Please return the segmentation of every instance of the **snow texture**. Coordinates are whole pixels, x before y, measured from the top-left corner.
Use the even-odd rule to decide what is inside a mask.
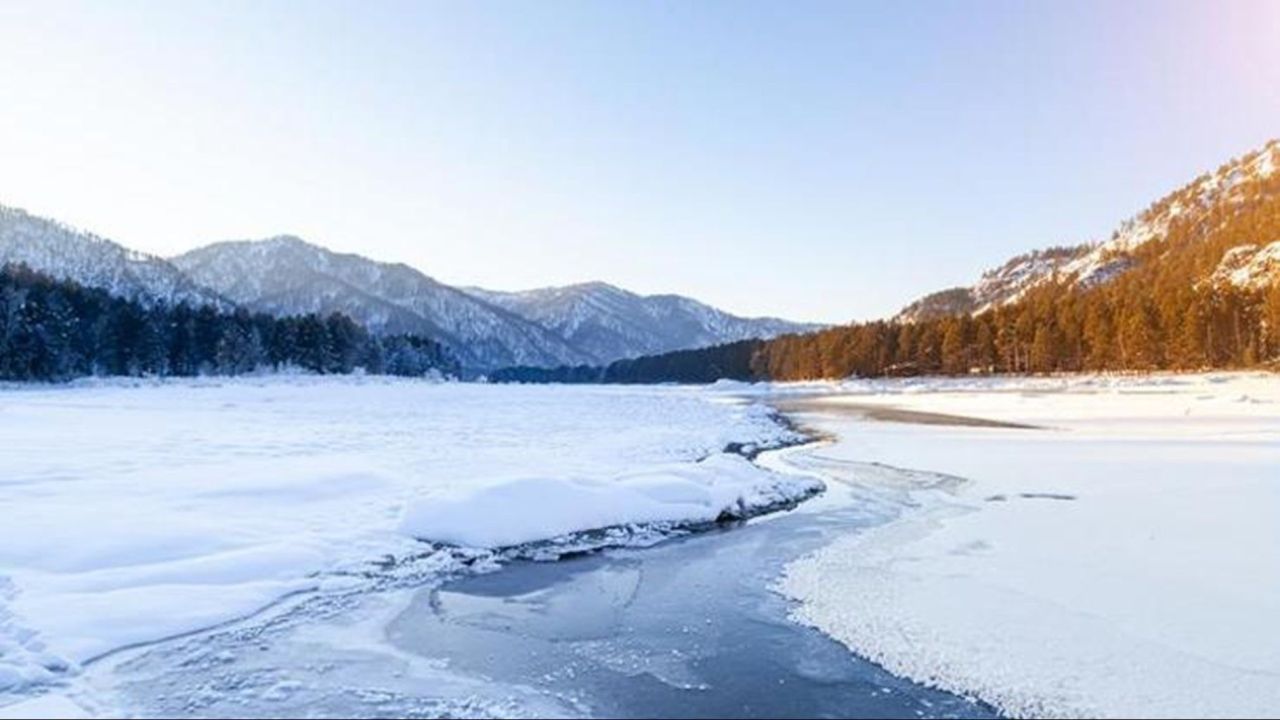
[[[1167,717],[1172,716],[1276,716],[1280,702],[1280,528],[1274,515],[1280,500],[1280,379],[1273,375],[1151,376],[1147,377],[858,381],[773,388],[791,394],[826,394],[821,403],[845,412],[804,417],[841,440],[818,454],[966,478],[947,489],[911,491],[922,511],[843,540],[791,565],[778,587],[799,602],[795,615],[898,674],[985,700],[1013,716]],[[866,415],[907,420],[904,410],[1039,426],[1032,429],[869,422]]]
[[[543,477],[526,478],[447,496],[431,495],[410,505],[401,524],[402,532],[425,539],[472,547],[505,547],[528,543],[589,528],[601,528],[640,523],[696,524],[713,522],[722,518],[744,518],[761,510],[795,502],[822,489],[816,479],[766,472],[739,455],[720,453],[693,464],[685,463],[625,474],[608,479]]]

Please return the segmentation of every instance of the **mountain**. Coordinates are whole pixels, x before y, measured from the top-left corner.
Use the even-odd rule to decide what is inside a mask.
[[[814,330],[819,326],[769,318],[744,318],[727,313],[692,299],[677,295],[641,295],[601,282],[592,282],[562,287],[551,287],[518,292],[502,292],[465,287],[466,292],[510,311],[553,332],[573,346],[591,355],[602,365],[615,360],[709,346],[750,338],[769,338],[784,334]]]
[[[572,346],[556,334],[513,313],[433,279],[407,265],[378,262],[358,255],[337,253],[287,235],[264,240],[219,242],[173,257],[172,262],[195,281],[246,307],[278,315],[342,312],[377,333],[410,333],[435,338],[450,348],[466,368],[475,371],[514,365],[549,366],[594,362],[594,357]]]
[[[672,295],[642,296],[601,283],[510,293],[473,289],[465,291],[443,284],[404,264],[381,263],[358,255],[336,253],[288,235],[257,241],[218,242],[167,260],[137,252],[98,236],[0,204],[0,264],[22,264],[60,280],[68,280],[142,303],[213,305],[224,310],[237,305],[279,316],[309,313],[343,313],[376,333],[420,335],[441,341],[471,373],[512,366],[602,365],[619,358],[715,344],[750,337],[767,337],[815,328],[772,318],[739,318],[690,299]]]
[[[0,265],[22,264],[60,280],[73,281],[85,286],[103,289],[116,296],[148,304],[159,300],[172,304],[186,302],[195,305],[213,304],[223,308],[228,303],[214,292],[194,282],[167,260],[128,249],[107,239],[71,228],[55,221],[31,215],[23,210],[0,205]]]
[[[1020,300],[1030,289],[1057,282],[1075,289],[1087,289],[1108,283],[1146,264],[1158,263],[1188,284],[1214,283],[1256,288],[1264,287],[1280,279],[1280,223],[1275,222],[1277,213],[1273,188],[1280,164],[1280,141],[1273,140],[1259,149],[1227,163],[1167,195],[1116,229],[1108,240],[1078,246],[1054,248],[1023,254],[984,274],[976,285],[945,290],[923,297],[904,308],[895,319],[911,323],[960,313],[973,315]]]
[[[1089,244],[1073,247],[1059,247],[1033,251],[1014,257],[999,267],[985,272],[976,285],[969,287],[955,287],[931,293],[908,305],[898,314],[897,319],[910,322],[937,318],[957,314],[972,314],[1016,300],[1027,290],[1038,285],[1090,250]]]

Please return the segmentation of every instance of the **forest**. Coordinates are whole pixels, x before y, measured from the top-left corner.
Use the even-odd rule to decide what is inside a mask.
[[[1123,277],[1106,286],[1083,292],[1052,283],[1034,289],[1018,302],[970,317],[964,314],[918,322],[874,321],[764,341],[750,340],[708,348],[619,361],[604,368],[513,368],[494,373],[493,380],[522,382],[703,383],[722,378],[749,381],[895,376],[1106,371],[1194,370],[1214,368],[1276,368],[1280,362],[1280,284],[1263,291],[1228,287],[1187,288],[1151,293],[1137,276]]]
[[[105,291],[55,279],[22,266],[8,265],[0,269],[0,380],[64,380],[93,375],[154,376],[234,375],[266,370],[277,371],[292,368],[323,374],[345,374],[361,369],[371,373],[418,376],[433,372],[456,376],[458,367],[448,350],[432,339],[407,335],[377,337],[344,315],[305,315],[280,318],[241,309],[225,310],[210,306],[148,304],[116,297]]]

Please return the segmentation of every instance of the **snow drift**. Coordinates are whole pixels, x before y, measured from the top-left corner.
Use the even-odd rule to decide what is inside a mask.
[[[821,483],[813,478],[784,475],[760,468],[738,455],[719,453],[692,464],[671,465],[603,480],[583,478],[529,477],[453,494],[425,496],[410,504],[401,522],[400,531],[422,539],[473,547],[508,547],[576,532],[632,524],[699,524],[726,518],[743,518],[799,501],[823,489]]]

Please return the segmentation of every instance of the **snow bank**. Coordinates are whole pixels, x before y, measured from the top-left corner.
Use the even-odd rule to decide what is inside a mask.
[[[961,693],[972,693],[1014,716],[1276,716],[1280,696],[1280,527],[1275,516],[1280,494],[1280,379],[1273,375],[1218,375],[1136,378],[1002,379],[983,392],[956,383],[904,382],[883,392],[828,397],[819,406],[874,405],[1038,425],[1038,430],[867,422],[851,412],[814,415],[805,420],[841,437],[839,444],[815,451],[826,456],[956,475],[970,479],[952,492],[913,492],[923,511],[837,543],[791,565],[778,587],[799,602],[794,615],[899,674]]]
[[[273,377],[138,383],[84,383],[74,387],[23,386],[0,389],[0,436],[3,440],[0,503],[0,707],[32,685],[67,677],[77,665],[121,647],[178,635],[256,612],[286,595],[326,585],[338,572],[367,569],[372,561],[419,552],[419,543],[399,529],[409,503],[425,518],[422,497],[471,497],[483,532],[497,512],[483,505],[504,497],[543,497],[559,487],[561,503],[521,502],[523,512],[504,521],[524,541],[607,523],[704,516],[740,495],[748,504],[770,495],[778,481],[733,458],[715,458],[729,443],[777,444],[792,436],[761,407],[733,403],[686,388],[496,386],[366,378]],[[602,505],[583,515],[571,508],[584,478],[612,478],[591,494]],[[544,479],[538,486],[505,484],[534,470]],[[636,516],[624,504],[642,497]],[[471,540],[459,525],[454,538]]]
[[[400,525],[401,531],[423,539],[471,547],[508,547],[581,531],[631,524],[663,523],[684,524],[711,522],[723,517],[740,518],[798,501],[821,490],[821,483],[813,478],[784,475],[761,469],[740,456],[720,453],[693,464],[676,465],[605,479],[529,477],[447,496],[429,495],[410,504]]]

